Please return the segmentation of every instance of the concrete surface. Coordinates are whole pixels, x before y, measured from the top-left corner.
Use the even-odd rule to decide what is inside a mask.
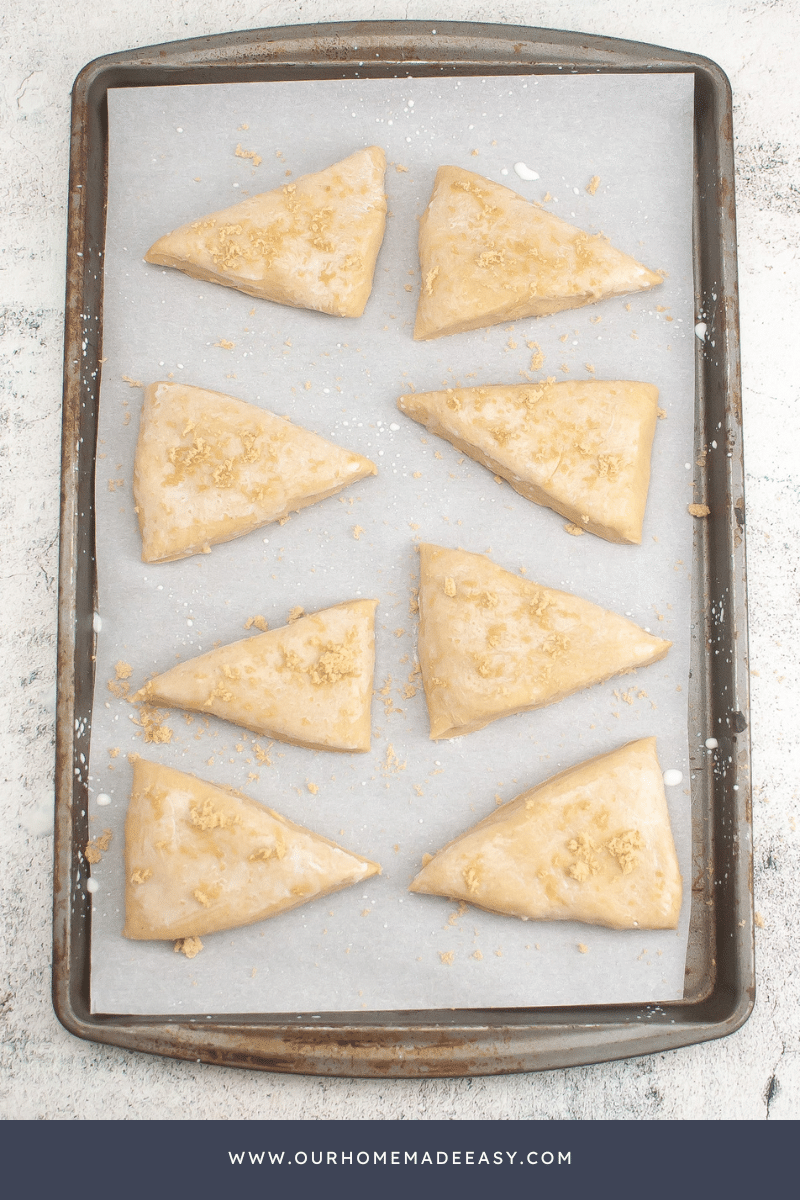
[[[0,696],[2,794],[0,864],[0,1116],[7,1118],[382,1118],[509,1119],[796,1118],[800,1113],[800,973],[793,969],[799,854],[797,755],[792,753],[798,719],[798,590],[800,411],[795,349],[800,315],[797,275],[800,246],[800,85],[794,60],[800,29],[797,0],[705,1],[617,0],[412,3],[228,0],[141,0],[135,6],[113,0],[19,0],[0,15],[6,64],[0,80],[0,214],[0,575],[0,638],[5,685]],[[91,58],[130,47],[228,30],[320,20],[441,17],[444,7],[450,19],[485,20],[579,30],[646,41],[705,54],[720,63],[731,79],[735,99],[753,686],[758,986],[756,1012],[740,1032],[723,1041],[615,1064],[521,1076],[457,1081],[346,1081],[250,1073],[158,1059],[78,1041],[61,1029],[49,1003],[53,736],[61,361],[70,86],[76,73]]]

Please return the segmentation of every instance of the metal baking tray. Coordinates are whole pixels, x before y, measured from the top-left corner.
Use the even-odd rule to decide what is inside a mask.
[[[55,1011],[66,1028],[79,1037],[168,1056],[258,1069],[334,1076],[421,1077],[496,1074],[579,1065],[662,1051],[727,1035],[745,1023],[754,1003],[751,809],[744,496],[731,91],[726,75],[709,59],[654,46],[569,32],[490,24],[398,21],[296,26],[217,35],[104,56],[83,68],[73,88],[69,197],[63,418],[57,720],[53,989]],[[247,1014],[211,1018],[92,1015],[89,1000],[91,898],[74,883],[87,870],[81,852],[88,839],[87,777],[94,683],[94,473],[102,342],[103,283],[109,88],[339,78],[627,72],[693,73],[695,82],[694,262],[696,318],[707,323],[707,338],[696,342],[696,446],[700,499],[710,503],[712,516],[694,523],[692,658],[689,707],[690,727],[713,728],[720,743],[714,759],[696,747],[692,753],[692,842],[691,916],[684,1000],[665,1004],[328,1014]],[[709,430],[726,454],[703,456]]]

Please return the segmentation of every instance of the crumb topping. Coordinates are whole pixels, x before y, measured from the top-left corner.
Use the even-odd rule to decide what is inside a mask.
[[[84,856],[87,862],[91,864],[99,863],[102,857],[102,853],[108,850],[113,836],[111,829],[105,829],[102,834],[88,842],[84,851]]]
[[[139,885],[145,882],[152,877],[153,871],[149,868],[135,868],[130,877],[131,884]]]
[[[628,830],[612,839],[606,844],[606,848],[616,860],[623,874],[630,874],[638,864],[638,858],[636,851],[644,848],[644,840],[638,830]]]
[[[174,952],[179,952],[184,954],[188,959],[192,959],[197,956],[203,948],[203,943],[199,937],[186,937],[188,938],[176,939],[174,946]]]
[[[241,818],[237,815],[233,817],[215,808],[211,800],[207,798],[200,807],[197,802],[191,804],[189,818],[192,825],[204,831],[218,828],[222,829],[240,823]]]
[[[568,866],[567,873],[578,882],[585,882],[589,877],[597,874],[600,868],[595,853],[597,848],[590,837],[585,834],[580,834],[568,841],[567,848],[575,857],[575,861]]]

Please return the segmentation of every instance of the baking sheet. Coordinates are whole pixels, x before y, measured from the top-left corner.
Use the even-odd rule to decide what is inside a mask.
[[[682,997],[689,901],[687,885],[678,932],[613,932],[575,924],[521,923],[405,891],[425,852],[436,849],[506,799],[576,762],[640,736],[657,734],[662,765],[688,773],[686,706],[688,673],[694,344],[691,257],[692,77],[675,75],[337,81],[121,90],[109,92],[110,146],[103,364],[97,470],[98,638],[90,778],[90,831],[113,831],[111,848],[93,868],[92,1011],[166,1013],[333,1011],[665,1001]],[[502,566],[616,609],[675,642],[664,663],[449,743],[430,743],[423,695],[403,696],[414,663],[415,623],[408,606],[416,571],[415,538],[487,553]],[[122,833],[130,781],[129,752],[140,753],[246,792],[383,866],[382,877],[254,927],[208,936],[201,956],[188,962],[166,943],[133,943],[122,938]],[[170,376],[258,403],[375,460],[382,473],[329,501],[191,560],[157,566],[143,565],[130,488],[141,391],[122,379],[145,382]],[[528,377],[589,378],[588,362],[598,378],[643,378],[658,384],[666,417],[658,426],[643,546],[634,549],[563,533],[563,519],[530,503],[395,411],[402,390],[519,381]],[[416,345],[411,339],[417,285],[416,226],[439,164],[452,161],[515,188],[589,231],[602,229],[616,245],[669,274],[657,291],[569,313]],[[269,744],[224,723],[170,713],[171,742],[144,747],[131,705],[108,690],[117,660],[131,663],[133,687],[177,660],[243,636],[245,619],[260,613],[276,628],[299,603],[309,612],[356,595],[379,598],[376,683],[373,750],[367,756],[339,756],[274,743],[267,766],[254,749]],[[161,232],[328,164],[373,141],[387,151],[390,219],[367,312],[355,323],[273,305],[142,263],[142,254]],[[687,785],[667,792],[682,872],[690,880],[689,794]],[[534,373],[526,340],[538,343],[546,360]],[[521,159],[540,176],[524,182],[513,170]],[[261,164],[235,155],[237,145],[262,156]]]

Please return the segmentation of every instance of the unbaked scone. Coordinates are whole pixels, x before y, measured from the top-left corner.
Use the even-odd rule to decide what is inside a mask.
[[[209,550],[214,544],[231,540],[341,491],[345,487],[378,472],[373,462],[263,409],[227,395],[180,383],[156,382],[145,389],[134,469],[134,494],[142,539],[142,559],[146,562],[167,562]]]
[[[363,313],[372,285],[375,264],[384,234],[387,204],[384,189],[385,157],[383,150],[372,145],[327,168],[194,221],[158,239],[144,255],[147,262],[176,268],[195,278],[223,284],[262,299],[339,316],[358,317]]]
[[[602,234],[590,235],[508,189],[474,173],[455,166],[441,166],[437,172],[432,197],[420,221],[419,238],[421,289],[414,333],[415,339],[424,340],[524,318],[542,316],[657,286],[663,278],[612,246]]]
[[[420,546],[419,632],[418,653],[430,721],[430,737],[435,740],[455,737],[478,730],[498,718],[547,705],[629,669],[647,666],[665,657],[672,643],[647,633],[633,622],[569,593],[546,588],[501,568],[482,555],[425,544]]]
[[[494,912],[535,920],[572,920],[619,929],[672,929],[677,926],[681,904],[682,885],[654,737],[639,740],[571,768],[511,800],[439,851],[415,878],[409,890],[464,901]]]
[[[185,709],[219,717],[264,736],[316,749],[362,752],[370,749],[370,713],[374,665],[374,616],[378,601],[360,598],[299,618],[289,625],[225,645],[180,664],[148,681],[132,699],[136,702]]]
[[[397,402],[399,409],[507,481],[524,497],[555,511],[582,528],[615,543],[640,544],[650,473],[650,458],[658,411],[658,389],[652,384],[629,381],[548,381],[519,385],[496,385],[403,395]]]
[[[343,849],[321,836],[295,824],[247,796],[217,786],[158,763],[137,759],[134,763],[133,789],[125,826],[125,936],[132,939],[173,939],[195,937],[260,921],[380,873],[379,865]]]

